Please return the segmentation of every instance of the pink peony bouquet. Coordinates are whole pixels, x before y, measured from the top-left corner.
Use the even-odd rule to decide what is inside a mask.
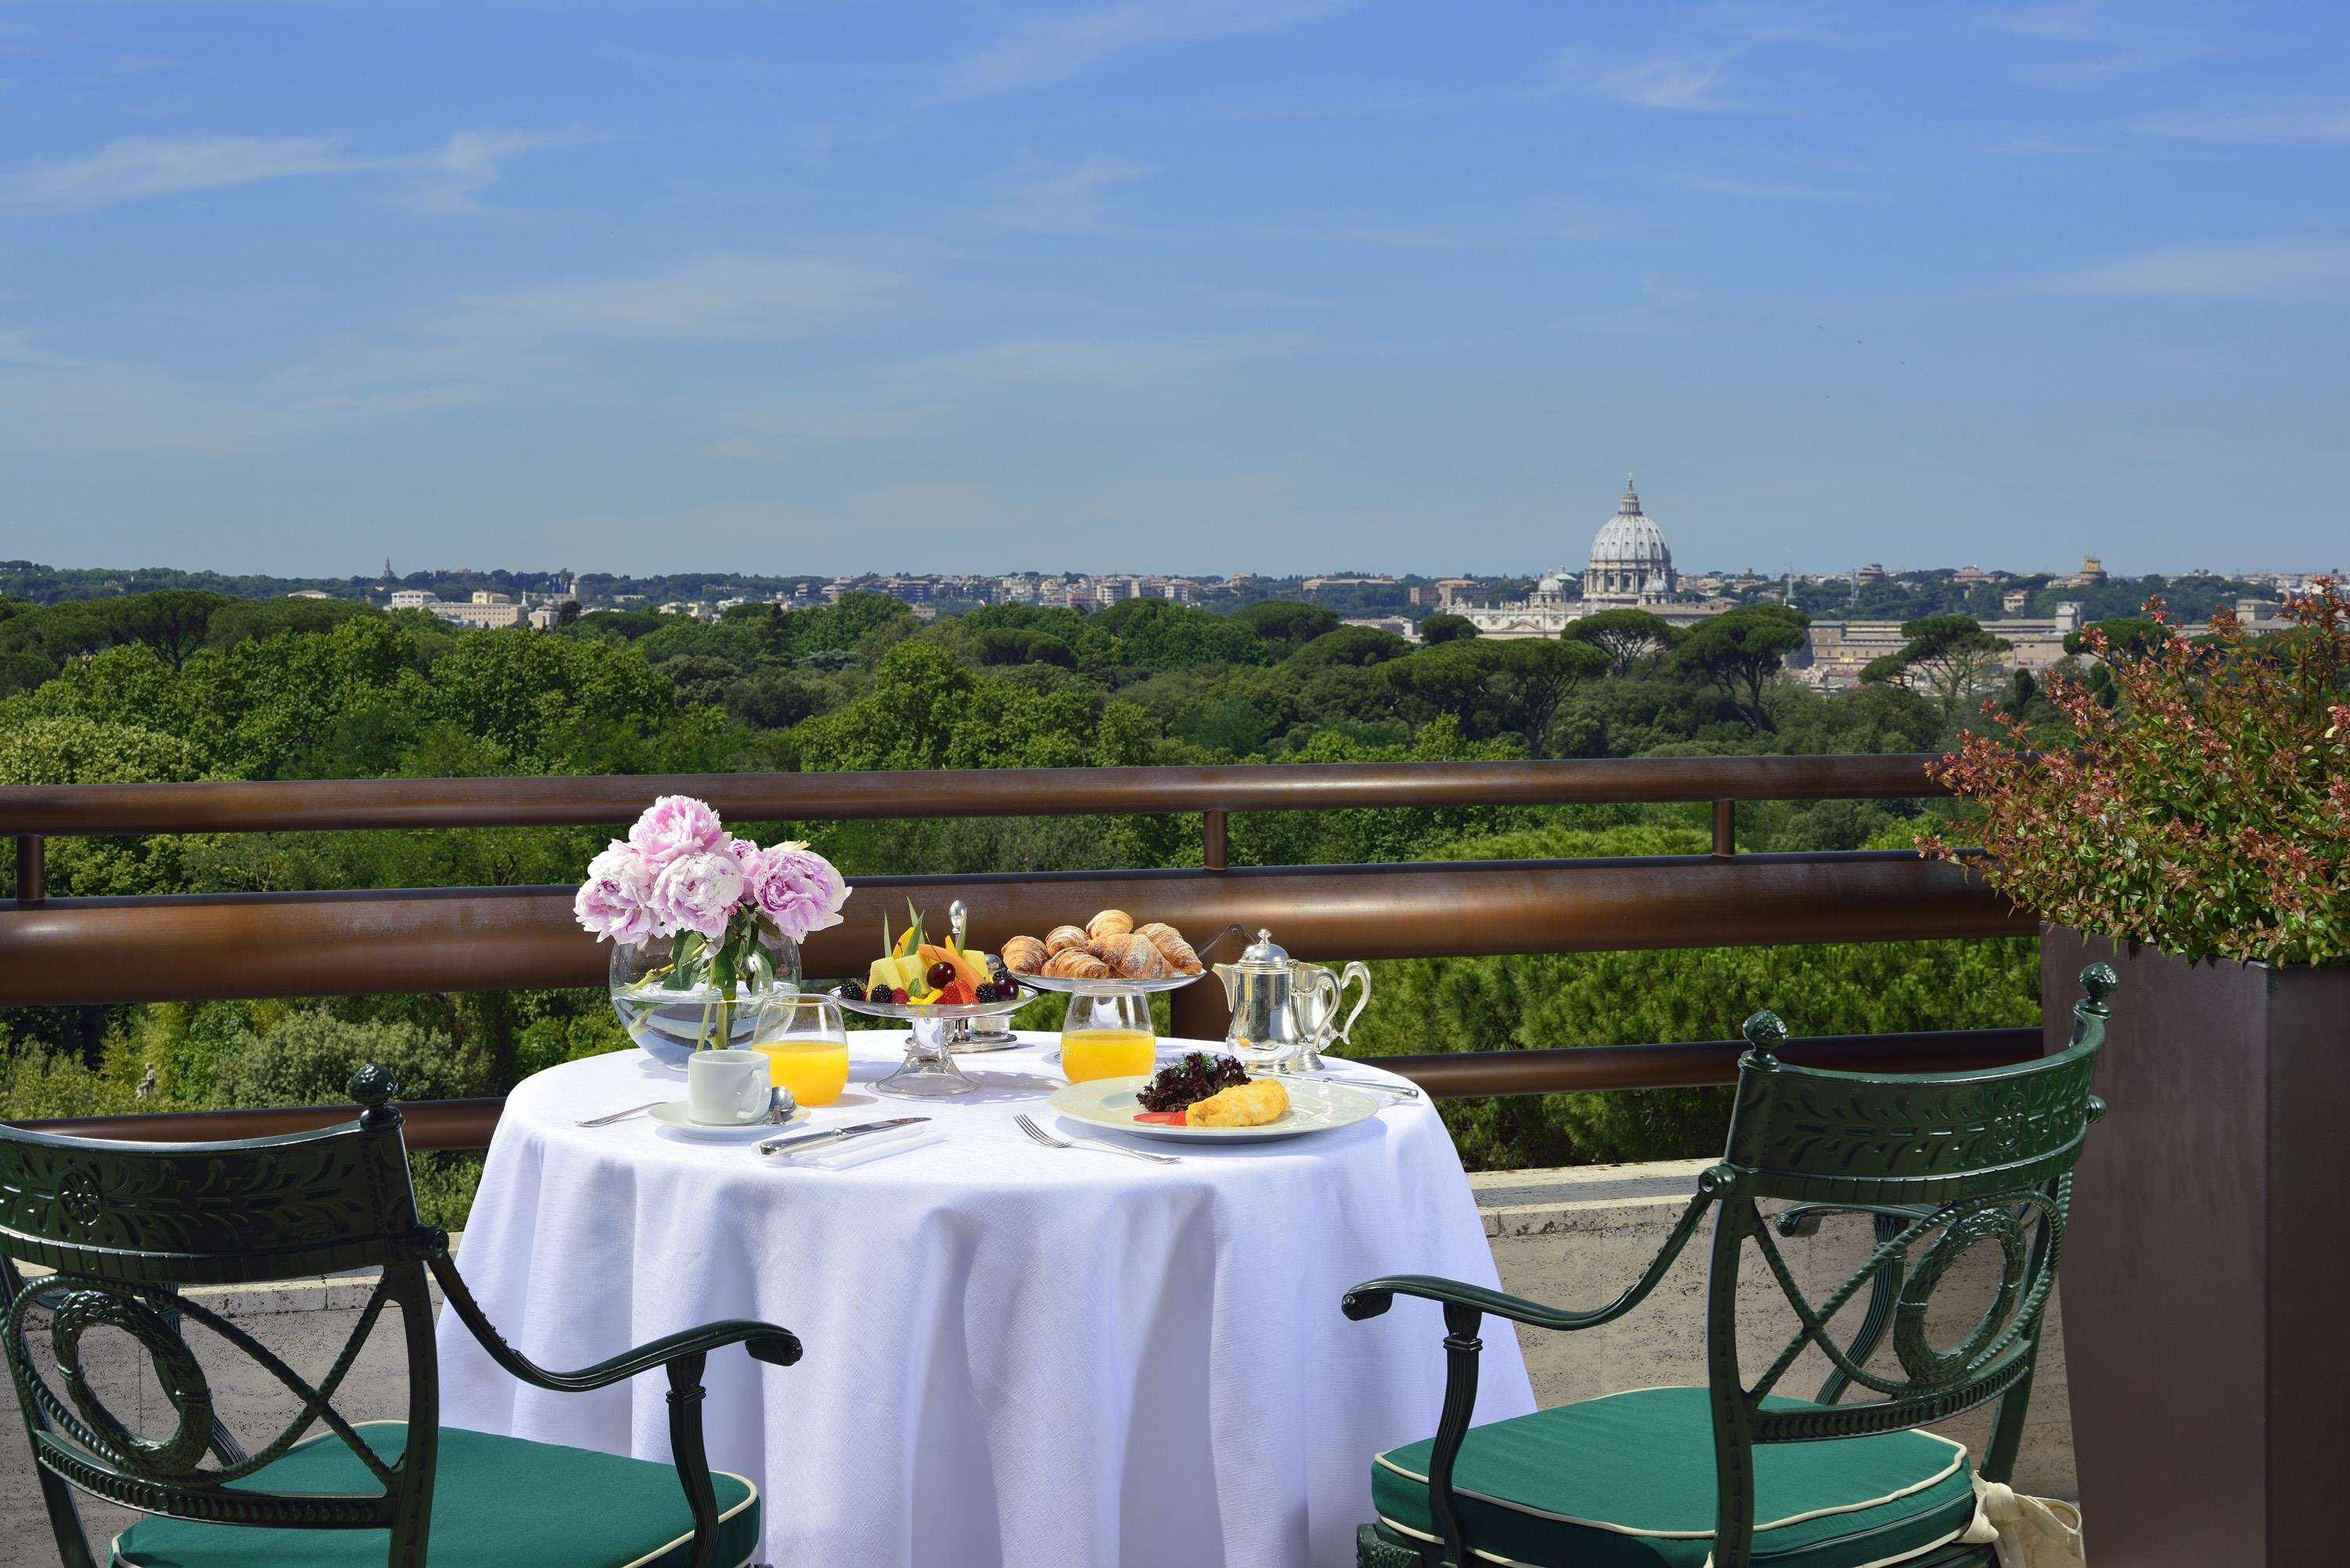
[[[838,924],[848,888],[834,865],[800,841],[764,847],[729,835],[709,805],[686,795],[658,797],[635,823],[625,840],[614,840],[592,860],[574,901],[578,923],[599,939],[633,946],[661,938],[678,938],[670,967],[676,976],[693,984],[706,980],[731,993],[762,940],[804,942],[812,932]]]

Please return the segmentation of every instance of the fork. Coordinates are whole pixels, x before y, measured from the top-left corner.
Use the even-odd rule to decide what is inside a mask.
[[[1180,1157],[1157,1154],[1126,1147],[1107,1142],[1089,1139],[1072,1140],[1060,1137],[1045,1131],[1024,1113],[1015,1116],[1015,1122],[1031,1140],[1045,1147],[1066,1149],[1094,1150],[1125,1156],[1157,1164],[1180,1163]]]

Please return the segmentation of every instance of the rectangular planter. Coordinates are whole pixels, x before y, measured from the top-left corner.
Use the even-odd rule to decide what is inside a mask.
[[[2095,1085],[2110,1113],[2092,1128],[2077,1177],[2061,1281],[2075,1449],[2087,1539],[2098,1562],[2133,1568],[2297,1568],[2340,1559],[2342,1477],[2350,1473],[2349,1250],[2342,1230],[2350,1194],[2350,971],[2187,962],[2051,928],[2041,944],[2043,1025],[2049,1050],[2064,1047],[2081,967],[2103,959],[2122,979]]]

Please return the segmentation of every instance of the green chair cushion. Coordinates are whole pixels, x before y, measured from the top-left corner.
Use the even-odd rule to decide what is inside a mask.
[[[1703,1568],[1712,1550],[1717,1505],[1711,1408],[1704,1387],[1674,1387],[1621,1393],[1471,1429],[1456,1461],[1452,1485],[1471,1552],[1488,1562],[1556,1568]],[[1927,1432],[1907,1431],[1853,1438],[1756,1446],[1755,1564],[1774,1568],[1874,1568],[1929,1551],[1966,1530],[1976,1510],[1970,1465],[1962,1445]],[[1374,1500],[1381,1522],[1409,1538],[1437,1540],[1426,1480],[1432,1439],[1378,1455],[1373,1466]],[[1771,1398],[1765,1408],[1800,1408],[1801,1401]]]
[[[683,1568],[690,1559],[692,1518],[672,1465],[447,1427],[440,1433],[429,1548],[431,1568]],[[119,1568],[383,1568],[388,1539],[385,1530],[303,1530],[236,1527],[150,1516],[116,1537],[112,1558]],[[381,1485],[341,1439],[330,1434],[307,1441],[233,1488],[292,1494],[380,1494]],[[762,1531],[757,1489],[742,1477],[719,1472],[713,1479],[723,1523],[713,1568],[741,1568],[754,1556]],[[383,1421],[357,1428],[361,1439],[389,1462],[406,1448],[407,1424]]]

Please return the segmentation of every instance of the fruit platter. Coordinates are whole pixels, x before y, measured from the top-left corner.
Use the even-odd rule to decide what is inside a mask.
[[[962,1073],[952,1058],[957,1052],[973,1049],[974,1023],[994,1024],[1009,1017],[1023,1002],[1023,978],[1010,973],[1002,956],[966,949],[956,933],[942,942],[927,941],[923,917],[909,903],[907,926],[893,933],[886,918],[882,929],[882,955],[872,961],[864,979],[846,981],[831,993],[845,1011],[910,1023],[905,1062],[896,1073],[872,1085],[877,1092],[902,1097],[941,1097],[974,1092],[980,1085]]]
[[[1014,981],[1039,990],[1077,995],[1150,993],[1175,990],[1198,981],[1207,971],[1199,954],[1179,929],[1164,922],[1138,923],[1127,911],[1112,909],[1097,911],[1083,927],[1066,923],[1039,937],[1021,935],[1005,940],[999,956]],[[1217,940],[1239,929],[1232,926]]]

